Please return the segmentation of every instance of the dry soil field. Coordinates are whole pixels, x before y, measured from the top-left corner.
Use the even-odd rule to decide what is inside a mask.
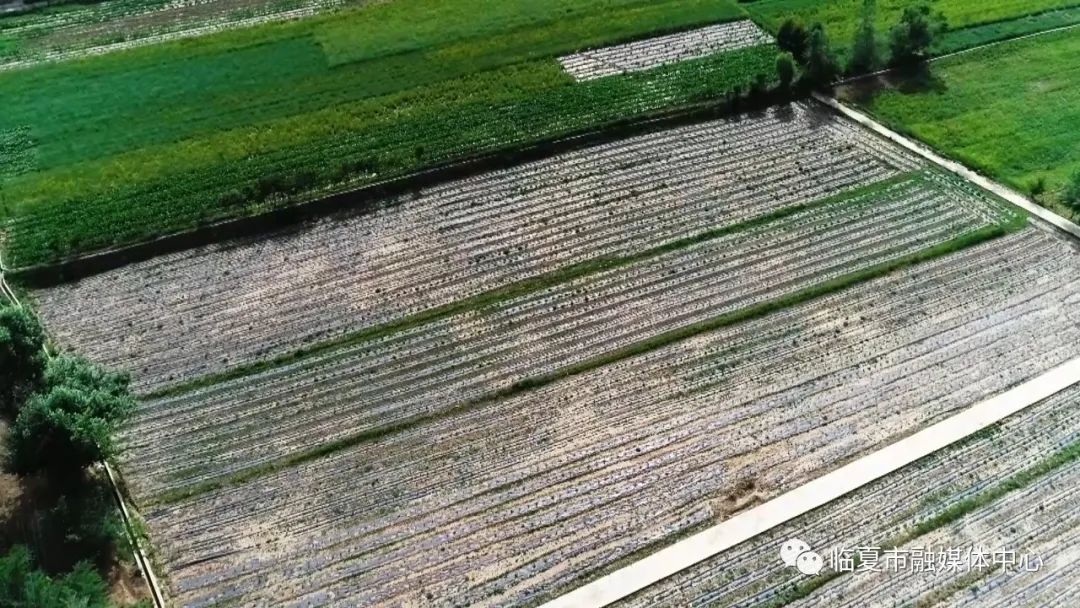
[[[377,212],[328,217],[256,242],[231,242],[169,255],[30,294],[59,342],[134,372],[145,402],[123,437],[126,484],[148,525],[173,596],[180,605],[514,605],[538,603],[640,554],[777,494],[1080,354],[1080,330],[1072,317],[1080,292],[1074,247],[997,201],[939,173],[812,104],[796,105],[644,135],[433,187],[384,203]]]

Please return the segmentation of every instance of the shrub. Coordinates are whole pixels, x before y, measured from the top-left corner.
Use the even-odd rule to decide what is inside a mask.
[[[44,342],[44,332],[33,315],[21,308],[0,305],[0,408],[9,415],[14,415],[29,395],[40,387],[44,368],[44,355],[42,350]]]
[[[933,28],[930,21],[930,10],[928,6],[923,5],[918,7],[909,7],[904,9],[899,23],[891,29],[890,37],[891,64],[895,66],[904,66],[922,61],[928,54],[929,48],[933,41]]]
[[[1029,194],[1034,197],[1041,195],[1046,192],[1046,182],[1045,177],[1039,176],[1030,182],[1028,186]]]
[[[55,608],[68,607],[91,608],[105,608],[109,606],[107,586],[100,576],[86,563],[80,563],[70,573],[55,579],[40,571],[33,568],[29,553],[23,546],[15,546],[6,556],[0,557],[0,606],[31,608]]]
[[[58,478],[71,478],[80,474],[92,463],[115,455],[116,447],[112,436],[117,426],[130,414],[136,404],[127,392],[128,380],[125,375],[106,372],[80,358],[62,357],[50,363],[45,375],[47,391],[31,398],[17,416],[11,435],[13,465],[16,470],[26,473],[43,470]]]
[[[806,62],[809,39],[809,34],[801,21],[789,18],[783,22],[778,31],[777,36],[777,44],[781,49],[790,53],[797,62],[802,63]]]
[[[878,55],[876,30],[875,26],[876,6],[875,0],[864,0],[860,23],[856,31],[852,49],[852,54],[847,67],[848,73],[853,75],[874,72],[880,65],[880,59]]]
[[[1063,199],[1064,203],[1074,210],[1080,210],[1080,170],[1074,172],[1066,186],[1063,195]]]

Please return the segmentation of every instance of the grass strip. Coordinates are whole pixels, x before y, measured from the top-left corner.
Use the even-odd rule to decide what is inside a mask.
[[[1065,447],[1046,459],[1013,475],[1002,482],[976,495],[952,505],[940,513],[924,521],[918,523],[907,532],[882,544],[881,551],[897,548],[920,537],[956,522],[979,509],[987,506],[1015,491],[1023,489],[1030,484],[1060,468],[1076,461],[1080,456],[1080,439]],[[827,583],[847,573],[834,571],[816,577],[789,590],[768,605],[769,608],[777,608],[806,597]],[[999,427],[992,426],[949,446],[954,448],[968,441],[977,434],[984,439],[990,439]]]
[[[552,372],[522,379],[507,387],[434,413],[414,416],[388,425],[362,431],[233,475],[164,493],[152,502],[156,504],[174,503],[209,491],[238,484],[310,461],[423,424],[437,421],[578,375],[640,355],[645,354],[701,334],[764,316],[886,275],[1005,235],[1023,228],[1027,223],[1027,215],[1016,214],[1011,221],[974,230],[939,244],[905,256],[826,281],[786,295],[654,336],[648,339],[579,362]]]
[[[368,328],[272,358],[241,366],[147,394],[146,399],[171,397],[224,382],[241,378],[333,351],[376,340],[456,315],[491,307],[565,283],[599,273],[633,265],[729,235],[768,225],[806,211],[837,204],[852,203],[883,191],[897,184],[925,178],[920,172],[906,172],[879,182],[814,201],[787,207],[741,222],[708,230],[629,255],[600,257],[574,264],[408,316],[396,321]]]

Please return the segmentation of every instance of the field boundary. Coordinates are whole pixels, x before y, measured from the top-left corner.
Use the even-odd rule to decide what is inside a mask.
[[[844,104],[833,97],[814,92],[812,96],[817,100],[842,115],[892,142],[897,144],[931,162],[939,167],[972,183],[1030,214],[1035,216],[1062,232],[1076,239],[1080,239],[1080,226],[1048,209],[1039,205],[1013,190],[967,167],[961,163],[946,158],[938,154],[925,145],[902,135],[888,128],[867,115]]]
[[[133,555],[142,577],[150,590],[155,608],[165,608],[164,598],[157,578],[154,573],[150,560],[140,542],[139,537],[135,532],[126,502],[121,492],[115,475],[108,462],[102,460],[101,464],[104,470],[114,497],[119,508],[125,531],[132,548]],[[7,297],[18,308],[23,308],[14,291],[7,283],[2,259],[0,259],[0,296]],[[43,348],[46,358],[53,357],[47,348]]]
[[[975,434],[1032,405],[1080,382],[1080,358],[1074,358],[1015,387],[976,404],[950,417],[856,460],[697,534],[676,543],[544,604],[541,608],[602,608],[793,519],[829,503],[926,456]]]

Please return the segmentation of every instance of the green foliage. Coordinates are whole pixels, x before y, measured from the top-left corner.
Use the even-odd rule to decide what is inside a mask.
[[[0,557],[0,608],[105,608],[109,606],[107,586],[100,576],[86,563],[79,564],[70,573],[58,578],[52,578],[43,572],[33,568],[29,552],[24,547],[16,546],[6,556]]]
[[[134,409],[136,403],[128,393],[128,380],[125,375],[106,372],[80,358],[64,356],[51,361],[46,372],[47,390],[32,397],[19,413],[12,430],[12,463],[19,472],[45,470],[60,479],[77,477],[91,463],[115,456],[116,450],[113,435],[117,427]]]
[[[622,85],[575,84],[554,59],[563,53],[743,17],[741,9],[731,0],[539,0],[527,3],[492,3],[486,0],[418,0],[375,4],[288,23],[273,23],[68,62],[57,62],[0,73],[0,129],[25,152],[0,185],[0,221],[12,217],[10,262],[22,266],[53,260],[69,254],[194,228],[211,221],[253,213],[354,178],[368,182],[500,148],[508,148],[569,132],[563,116],[577,129],[599,127],[646,97],[646,113],[664,110],[667,90],[629,92],[633,99],[618,98],[641,80],[626,78]],[[765,65],[753,59],[730,78],[745,90],[758,79],[772,80],[774,56]],[[609,104],[606,109],[579,107],[580,103]],[[719,74],[700,74],[701,78],[716,84]],[[689,103],[675,93],[672,104]]]
[[[904,10],[899,23],[890,30],[890,50],[891,54],[890,63],[897,66],[909,65],[922,61],[927,58],[934,34],[930,19],[930,10],[928,6],[923,5],[916,7],[909,7]]]
[[[860,23],[853,42],[851,56],[847,68],[848,74],[862,74],[875,71],[880,65],[880,59],[878,55],[877,39],[875,22],[876,14],[876,0],[864,0]]]
[[[28,395],[37,390],[41,383],[45,364],[42,350],[45,338],[44,333],[34,316],[24,309],[0,304],[0,411],[13,417]]]
[[[923,85],[883,91],[862,102],[865,108],[888,125],[917,137],[938,150],[1023,192],[1040,178],[1044,178],[1046,194],[1038,201],[1068,215],[1072,212],[1063,203],[1063,193],[1072,175],[1080,170],[1080,155],[1076,135],[1080,130],[1080,71],[1076,71],[1076,57],[1080,56],[1080,35],[1066,31],[1006,43],[933,62],[933,78]]]
[[[1057,26],[1080,22],[1080,8],[1075,0],[1020,0],[998,1],[952,0],[889,0],[879,2],[875,23],[878,31],[887,34],[890,27],[899,20],[905,8],[928,4],[935,15],[939,14],[949,23],[949,31],[939,35],[933,49],[935,55],[973,47],[987,42],[1047,29]],[[742,6],[756,20],[775,32],[786,19],[799,19],[806,23],[822,22],[834,44],[834,51],[846,62],[852,51],[851,44],[861,23],[860,10],[864,0],[757,0]]]
[[[806,61],[809,42],[809,33],[802,21],[795,19],[787,19],[780,26],[776,35],[777,45],[783,50],[791,54],[797,62],[802,63]]]
[[[840,72],[838,63],[830,45],[826,32],[821,24],[814,24],[810,30],[807,53],[805,77],[811,86],[819,88],[826,88],[830,86]]]
[[[785,91],[789,90],[794,80],[796,73],[796,65],[793,55],[789,52],[783,52],[777,55],[776,66],[776,70],[779,81],[779,85],[781,90]]]
[[[374,182],[471,155],[495,152],[726,98],[737,89],[746,90],[758,78],[776,82],[776,48],[769,45],[728,52],[643,72],[574,83],[554,61],[529,63],[275,121],[251,128],[216,134],[143,153],[19,178],[0,191],[0,201],[8,200],[19,211],[10,231],[9,253],[13,264],[26,265],[50,261],[80,250],[119,244],[195,227],[208,221],[254,213],[301,198],[294,175],[318,187],[353,179],[352,185]],[[423,147],[422,159],[415,156],[418,145]]]
[[[1062,198],[1064,203],[1074,210],[1080,211],[1080,169],[1072,174],[1065,187]]]

